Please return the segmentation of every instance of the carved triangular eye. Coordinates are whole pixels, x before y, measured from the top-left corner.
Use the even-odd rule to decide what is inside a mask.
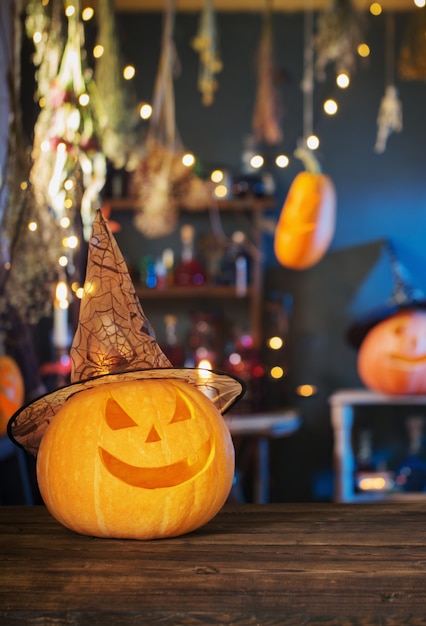
[[[111,429],[116,430],[138,426],[138,425],[122,408],[114,399],[110,398],[107,402],[106,411],[106,421]]]
[[[193,417],[190,404],[186,400],[176,388],[176,404],[175,411],[174,415],[169,423],[174,423],[183,421],[191,419]]]

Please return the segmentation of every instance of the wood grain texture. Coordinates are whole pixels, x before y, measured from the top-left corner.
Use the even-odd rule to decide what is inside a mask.
[[[173,539],[146,542],[99,539],[77,535],[58,524],[42,506],[0,508],[0,625],[28,624],[112,624],[185,625],[214,624],[252,626],[321,624],[329,626],[426,624],[426,547],[425,527],[426,507],[420,503],[376,505],[298,504],[226,506],[210,523],[192,534]]]

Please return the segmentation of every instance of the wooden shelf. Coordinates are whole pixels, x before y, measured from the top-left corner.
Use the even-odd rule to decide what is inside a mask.
[[[201,209],[191,209],[184,206],[180,207],[182,211],[193,214],[202,214],[209,210],[209,208],[226,212],[241,211],[259,212],[276,207],[276,199],[272,197],[260,197],[248,195],[241,198],[218,200],[209,207]],[[136,211],[138,208],[138,200],[134,197],[126,197],[122,198],[105,198],[103,203],[115,211]]]
[[[208,285],[197,287],[184,287],[176,286],[168,287],[163,289],[153,288],[152,289],[135,285],[135,289],[138,296],[144,300],[151,299],[178,299],[182,298],[205,299],[211,298],[228,299],[239,299],[243,300],[251,297],[253,293],[253,287],[248,287],[245,295],[241,296],[237,294],[234,286],[224,286]]]
[[[248,327],[253,338],[254,348],[259,349],[262,342],[262,313],[263,275],[262,254],[254,255],[251,270],[251,281],[244,295],[238,295],[234,285],[225,286],[209,284],[198,287],[184,287],[174,286],[163,289],[151,288],[135,284],[136,292],[141,301],[162,302],[165,308],[167,302],[182,300],[188,300],[203,301],[216,300],[221,310],[233,305],[232,301],[239,306],[240,310],[244,308],[243,317],[248,319]],[[211,211],[219,211],[226,216],[232,217],[239,213],[243,214],[247,222],[243,228],[250,233],[250,239],[254,249],[261,251],[262,241],[262,220],[264,212],[277,206],[276,198],[270,196],[258,197],[252,194],[241,197],[214,201],[213,205],[197,210],[181,207],[181,212],[185,213],[185,220],[192,216],[201,216]],[[135,212],[138,208],[138,202],[135,196],[120,198],[105,198],[104,205],[109,207],[113,213]],[[117,216],[118,222],[121,217]]]

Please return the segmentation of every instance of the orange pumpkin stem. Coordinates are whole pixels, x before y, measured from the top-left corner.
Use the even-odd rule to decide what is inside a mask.
[[[296,158],[299,158],[302,162],[304,166],[306,171],[315,174],[321,174],[321,167],[318,160],[311,151],[304,147],[300,147],[295,150],[294,154]]]

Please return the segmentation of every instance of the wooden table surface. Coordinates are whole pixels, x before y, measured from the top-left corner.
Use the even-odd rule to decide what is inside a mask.
[[[210,523],[192,534],[173,539],[144,542],[129,540],[109,540],[80,536],[66,529],[52,519],[43,506],[0,507],[0,622],[2,626],[31,624],[44,626],[79,624],[87,625],[154,626],[214,624],[244,626],[290,625],[355,626],[426,624],[426,504],[313,504],[227,505]]]

